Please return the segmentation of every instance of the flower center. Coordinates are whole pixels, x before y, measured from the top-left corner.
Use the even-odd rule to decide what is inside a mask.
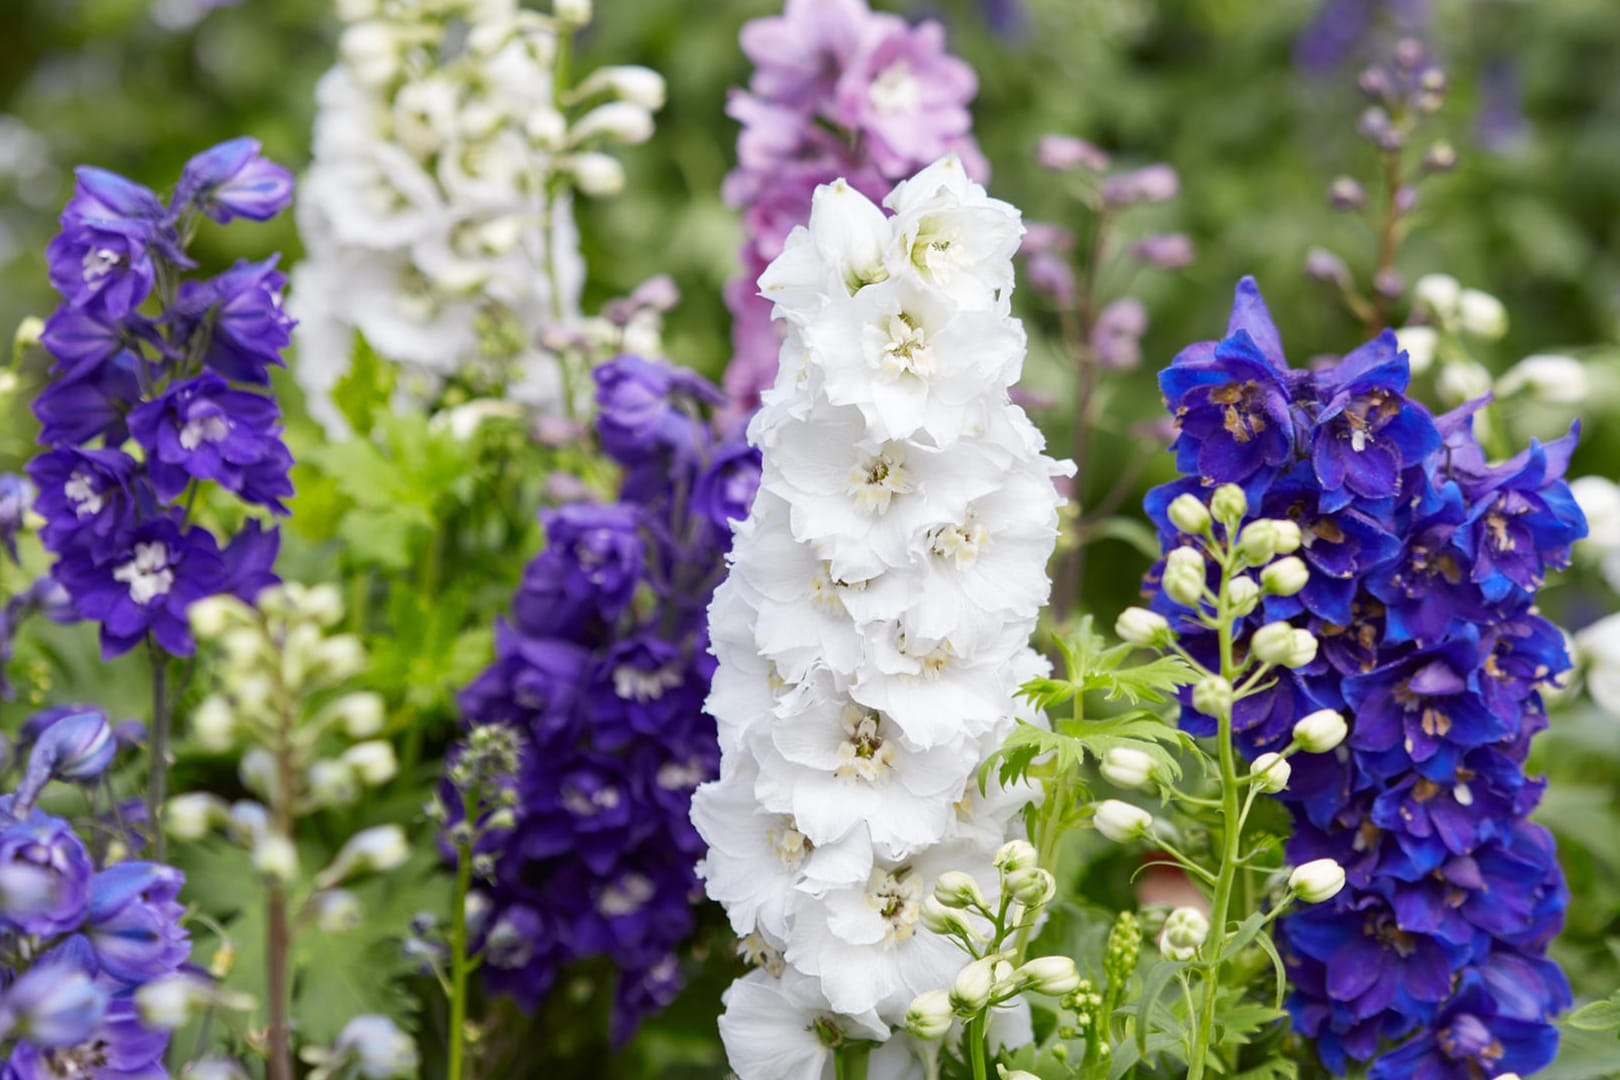
[[[92,478],[82,471],[76,470],[64,486],[64,495],[73,507],[77,517],[81,519],[98,514],[104,508],[104,501]]]
[[[874,108],[881,114],[890,114],[915,112],[921,104],[921,84],[906,61],[897,60],[880,72],[870,87],[869,98]]]
[[[886,375],[892,377],[907,374],[926,379],[935,372],[935,363],[926,332],[913,318],[903,313],[888,315],[884,329],[887,338],[878,360],[878,367]]]
[[[870,514],[882,514],[887,512],[895,495],[912,493],[915,489],[905,468],[903,447],[887,446],[877,455],[862,454],[862,460],[849,470],[849,493],[854,496],[860,509]]]
[[[69,1080],[89,1079],[97,1075],[108,1063],[105,1040],[97,1039],[92,1042],[76,1047],[47,1051],[44,1056],[51,1076]]]
[[[680,685],[683,680],[679,667],[673,663],[650,671],[628,665],[617,666],[613,672],[613,683],[616,696],[623,700],[633,700],[639,703],[660,699],[665,691]]]
[[[1209,401],[1221,407],[1223,429],[1239,444],[1245,444],[1265,430],[1267,426],[1267,419],[1261,405],[1261,393],[1257,383],[1253,380],[1229,383],[1210,392]]]
[[[1401,410],[1400,400],[1384,390],[1375,390],[1355,398],[1344,410],[1341,416],[1354,452],[1364,452],[1376,433],[1389,423]]]
[[[843,710],[842,724],[846,738],[837,749],[838,765],[834,773],[841,778],[853,778],[867,782],[875,782],[892,766],[895,753],[893,746],[887,743],[880,730],[881,719],[877,714],[851,704]]]
[[[590,792],[583,791],[578,786],[569,785],[564,787],[560,797],[560,802],[565,809],[577,817],[593,817],[601,811],[614,809],[620,804],[620,795],[617,789],[609,785]]]
[[[834,1049],[842,1045],[844,1038],[842,1029],[837,1019],[833,1017],[824,1015],[816,1017],[805,1029],[812,1032],[823,1046],[829,1049]]]
[[[82,262],[82,276],[85,283],[97,282],[106,277],[124,261],[121,253],[109,248],[92,248],[85,253]]]
[[[180,446],[189,451],[194,450],[204,443],[217,444],[225,440],[230,431],[230,423],[226,418],[216,413],[212,413],[207,415],[190,419],[182,428],[179,435]]]
[[[1505,1052],[1500,1042],[1494,1038],[1483,1021],[1471,1013],[1460,1013],[1438,1033],[1437,1040],[1444,1053],[1453,1060],[1469,1060],[1484,1064],[1490,1064],[1500,1060]]]
[[[887,940],[904,941],[914,934],[920,916],[921,900],[921,888],[914,874],[908,874],[904,869],[894,872],[879,869],[874,871],[869,881],[867,893],[867,905],[880,914],[888,925]]]
[[[780,862],[790,872],[796,871],[813,849],[813,844],[804,834],[798,831],[790,818],[784,817],[779,819],[775,826],[767,830],[767,839]]]
[[[696,759],[685,762],[666,762],[659,767],[656,776],[657,785],[664,790],[675,791],[692,789],[706,779],[708,774],[702,763]]]
[[[114,580],[127,585],[131,599],[142,607],[156,599],[169,593],[173,586],[175,578],[166,544],[161,541],[136,543],[134,558],[114,569]]]
[[[934,530],[931,539],[931,550],[934,555],[943,559],[954,559],[958,570],[967,570],[972,566],[988,538],[988,531],[977,519],[976,513],[970,509],[964,522],[958,525],[940,527]]]
[[[653,896],[655,891],[652,881],[643,875],[632,872],[624,875],[602,892],[597,902],[597,909],[603,916],[610,917],[630,915],[641,909]]]

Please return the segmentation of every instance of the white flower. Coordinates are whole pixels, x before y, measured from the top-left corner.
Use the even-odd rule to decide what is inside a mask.
[[[899,240],[896,258],[911,267],[923,281],[944,291],[965,308],[987,308],[1005,303],[1013,285],[1012,257],[1018,248],[1024,231],[1018,210],[1003,201],[988,197],[983,187],[968,178],[960,160],[952,153],[896,187],[883,203],[894,211]]]
[[[1585,365],[1575,358],[1565,355],[1537,354],[1525,358],[1502,375],[1496,382],[1496,393],[1503,397],[1525,392],[1538,401],[1559,405],[1576,405],[1585,401],[1590,392],[1590,384]]]
[[[1319,903],[1330,899],[1344,887],[1346,876],[1343,867],[1331,858],[1322,858],[1305,863],[1294,869],[1288,879],[1288,885],[1303,901],[1310,903]]]
[[[725,1010],[719,1021],[719,1030],[731,1068],[741,1080],[821,1080],[833,1061],[834,1047],[844,1040],[887,1040],[889,1028],[869,1010],[857,1015],[838,1015],[822,997],[815,981],[789,969],[779,979],[759,969],[734,982],[721,997]]]
[[[1620,717],[1620,614],[1605,617],[1579,631],[1575,636],[1576,645],[1587,664],[1584,683],[1593,699],[1603,710]]]
[[[1407,352],[1411,373],[1415,375],[1425,374],[1433,365],[1438,347],[1438,332],[1431,326],[1408,326],[1396,330],[1398,348]]]

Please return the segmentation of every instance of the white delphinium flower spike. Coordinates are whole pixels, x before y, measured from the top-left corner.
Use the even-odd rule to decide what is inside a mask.
[[[771,965],[734,985],[722,1029],[732,1066],[743,1079],[820,1074],[836,1038],[886,1039],[918,994],[948,986],[962,964],[957,946],[922,926],[923,904],[941,873],[968,874],[992,899],[998,884],[993,853],[1019,829],[1020,810],[1039,793],[1029,785],[978,792],[977,770],[1017,722],[1045,723],[1014,699],[1020,684],[1047,669],[1028,641],[1051,586],[1044,572],[1058,533],[1057,464],[1044,455],[1041,435],[1008,397],[1026,353],[1023,327],[1010,315],[1011,261],[1023,229],[1016,209],[990,197],[949,156],[898,187],[882,209],[842,182],[819,188],[809,224],[796,230],[759,283],[787,327],[777,381],[748,429],[763,456],[762,487],[748,519],[737,525],[729,575],[710,608],[711,640],[719,663],[708,705],[717,721],[722,749],[721,778],[697,791],[692,818],[711,849],[702,867],[709,894],[726,906],[735,930]],[[883,1059],[907,1060],[909,1035],[887,1042]]]

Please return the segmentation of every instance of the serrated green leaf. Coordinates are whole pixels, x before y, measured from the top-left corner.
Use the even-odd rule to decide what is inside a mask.
[[[1567,1026],[1578,1030],[1600,1032],[1620,1029],[1620,990],[1607,1000],[1589,1003],[1572,1013],[1566,1020]]]
[[[390,409],[398,374],[395,365],[379,356],[360,333],[355,332],[349,370],[333,387],[331,397],[355,433],[363,438],[372,431],[375,414]]]

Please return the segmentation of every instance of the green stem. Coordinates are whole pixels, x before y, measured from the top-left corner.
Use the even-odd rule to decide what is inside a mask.
[[[986,1053],[986,1014],[980,1013],[971,1019],[967,1026],[966,1035],[968,1042],[974,1080],[988,1080]]]
[[[1067,776],[1059,774],[1053,778],[1046,791],[1046,797],[1036,820],[1038,865],[1052,874],[1057,879],[1061,852],[1059,842],[1063,833],[1063,822],[1071,795]],[[1033,932],[1034,919],[1023,922],[1014,938],[1015,966],[1022,963]],[[1077,692],[1073,695],[1071,719],[1077,729],[1084,719],[1084,706],[1083,693]]]
[[[835,1073],[837,1080],[867,1080],[869,1059],[872,1043],[862,1041],[845,1045],[838,1050],[835,1057]]]
[[[462,1080],[464,1065],[468,986],[471,969],[466,922],[467,899],[471,889],[473,852],[470,840],[462,840],[457,844],[458,858],[456,882],[451,915],[451,970],[449,1040],[447,1072],[448,1080]],[[464,822],[470,827],[478,810],[472,793],[463,794]]]
[[[148,636],[148,646],[152,669],[152,719],[149,737],[149,776],[146,795],[147,826],[152,838],[152,848],[155,861],[164,863],[166,856],[166,836],[162,826],[162,810],[166,796],[169,741],[172,703],[168,699],[167,691],[168,655]]]

